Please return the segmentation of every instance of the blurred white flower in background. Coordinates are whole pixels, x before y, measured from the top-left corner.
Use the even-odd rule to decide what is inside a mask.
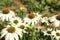
[[[20,23],[20,25],[16,26],[21,29],[22,29],[25,34],[27,32],[25,31],[26,27],[28,27],[30,26],[24,23]]]
[[[54,34],[54,38],[55,36],[57,40],[59,40],[60,38],[60,30],[55,30],[57,31],[53,31],[52,34],[53,36]]]
[[[55,15],[51,17],[50,18],[50,22],[52,22],[55,27],[59,27],[60,25],[60,14],[56,14],[58,15]]]
[[[42,15],[41,15],[37,13],[32,12],[28,14],[27,15],[24,19],[24,22],[28,24],[34,25],[40,20]]]
[[[41,20],[42,23],[47,23],[45,24],[49,25],[48,19],[50,18],[47,17],[43,17]]]
[[[19,26],[22,22],[21,18],[19,17],[15,17],[10,19],[10,24],[14,26]]]
[[[48,28],[46,29],[48,30],[43,31],[44,35],[50,35],[51,37],[52,33],[52,29]]]
[[[0,16],[1,20],[4,20],[2,21],[7,20],[8,21],[10,19],[14,17],[15,17],[15,13],[8,8],[3,8],[2,12],[1,10],[0,12]]]

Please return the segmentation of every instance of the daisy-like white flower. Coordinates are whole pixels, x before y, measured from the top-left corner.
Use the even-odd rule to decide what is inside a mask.
[[[0,17],[3,21],[6,20],[8,21],[9,19],[15,16],[15,13],[8,8],[3,8],[1,12],[0,10]]]
[[[43,31],[44,35],[52,35],[52,30],[53,29],[47,28],[47,30]]]
[[[5,40],[19,40],[19,37],[22,37],[22,30],[20,28],[13,26],[15,27],[8,25],[6,28],[2,29],[1,34],[1,38],[4,37],[5,37]]]
[[[21,23],[18,27],[22,29],[23,29],[29,26],[30,25],[24,24],[26,23]]]
[[[27,32],[24,30],[27,26],[28,27],[30,26],[24,23],[20,23],[22,24],[18,25],[18,28],[22,29],[25,34]]]
[[[56,14],[58,15],[55,15],[51,17],[50,18],[50,22],[54,22],[53,23],[55,27],[59,27],[60,25],[60,14]]]
[[[60,30],[55,30],[57,31],[53,31],[52,34],[53,35],[55,36],[57,40],[59,40],[60,38]]]
[[[39,20],[41,19],[41,15],[40,15],[37,13],[32,12],[30,13],[24,18],[24,22],[28,24],[35,25],[38,21]]]
[[[15,18],[11,18],[10,21],[11,25],[15,26],[19,26],[22,22],[22,21],[20,17],[13,17]]]
[[[49,25],[48,18],[47,17],[43,17],[41,21],[43,23],[47,23],[45,24]]]

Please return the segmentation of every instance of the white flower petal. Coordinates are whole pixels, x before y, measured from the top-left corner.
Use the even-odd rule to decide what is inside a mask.
[[[2,28],[1,34],[5,33],[6,31],[7,33],[6,29],[8,28],[4,28],[3,30]]]
[[[22,34],[18,32],[15,32],[21,37],[22,39]]]
[[[14,40],[14,38],[13,34],[10,34],[9,36],[9,40]]]
[[[1,36],[1,38],[5,36],[7,33],[8,32],[4,32]]]
[[[22,36],[22,29],[18,28],[16,32],[21,38]]]
[[[60,21],[57,20],[55,21],[54,22],[55,27],[59,27],[60,23]]]
[[[5,37],[5,40],[9,40],[9,36],[11,35],[7,34]]]
[[[13,35],[14,35],[15,40],[19,40],[18,36],[15,32]]]
[[[60,37],[56,36],[56,39],[59,40],[60,38]]]

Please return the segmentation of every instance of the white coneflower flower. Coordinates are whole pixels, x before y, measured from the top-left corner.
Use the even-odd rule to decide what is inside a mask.
[[[41,17],[42,16],[37,13],[34,13],[32,12],[28,14],[27,17],[24,18],[24,22],[28,24],[35,25],[36,24],[38,20],[40,20]]]
[[[18,27],[22,29],[26,28],[27,26],[28,28],[28,25],[24,23],[21,23]]]
[[[24,29],[30,25],[28,25],[24,23],[20,23],[22,24],[18,25],[18,28],[22,29],[25,34],[26,32]]]
[[[20,28],[16,27],[15,27],[8,25],[6,28],[2,29],[1,34],[1,38],[4,37],[5,37],[5,40],[15,40],[13,39],[18,40],[19,40],[19,37],[22,37],[22,30]]]
[[[15,26],[19,26],[22,22],[21,18],[17,17],[12,18],[10,19],[11,25]]]
[[[2,12],[1,10],[0,13],[0,17],[4,22],[5,18],[8,22],[8,18],[9,19],[15,16],[15,13],[8,8],[3,8]]]
[[[48,18],[47,17],[43,17],[41,21],[43,23],[47,23],[45,24],[49,25]]]
[[[52,35],[52,29],[50,29],[48,28],[47,30],[43,31],[44,35]]]
[[[58,40],[60,39],[60,30],[55,30],[57,31],[53,31],[52,36],[53,34],[56,38]]]
[[[60,14],[56,14],[58,15],[55,15],[51,17],[50,18],[50,22],[54,22],[53,23],[55,27],[59,27],[60,25]]]

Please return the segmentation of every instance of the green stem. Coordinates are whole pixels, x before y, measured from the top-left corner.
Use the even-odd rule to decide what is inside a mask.
[[[34,40],[34,36],[35,32],[33,32],[32,36],[32,40]]]
[[[51,40],[54,40],[54,37],[51,36]]]

